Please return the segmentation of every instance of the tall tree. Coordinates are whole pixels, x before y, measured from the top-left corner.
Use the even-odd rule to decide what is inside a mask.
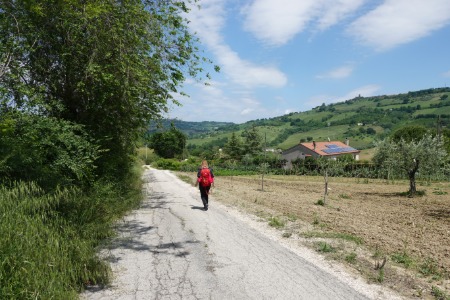
[[[247,154],[254,155],[261,152],[261,146],[262,138],[259,133],[257,128],[253,125],[250,129],[246,129],[242,134],[244,138],[244,153]]]
[[[151,140],[150,147],[153,148],[156,154],[164,158],[173,158],[182,154],[185,148],[186,144],[186,135],[172,125],[170,130],[163,132],[157,132],[152,135]]]
[[[172,98],[187,75],[200,78],[202,71],[200,64],[204,58],[197,55],[196,40],[188,30],[183,16],[188,10],[185,2],[173,0],[132,0],[128,1],[78,0],[30,0],[2,0],[0,6],[0,102],[4,110],[15,108],[67,120],[84,125],[105,151],[100,159],[100,172],[123,174],[129,165],[137,140],[151,119],[157,118],[168,109],[169,101],[179,104]]]
[[[238,136],[236,136],[235,132],[233,132],[230,139],[226,145],[225,146],[225,150],[229,157],[236,160],[240,160],[242,153],[242,143]]]

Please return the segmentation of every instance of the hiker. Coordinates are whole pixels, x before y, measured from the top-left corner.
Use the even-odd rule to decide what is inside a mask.
[[[195,184],[195,186],[199,185],[199,188],[201,196],[202,201],[204,206],[204,210],[207,211],[208,209],[208,196],[210,192],[211,186],[211,185],[214,186],[214,175],[211,168],[210,169],[206,160],[203,160],[197,174],[197,180]]]

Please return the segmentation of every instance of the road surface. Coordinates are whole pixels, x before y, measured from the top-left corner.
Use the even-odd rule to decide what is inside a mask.
[[[392,299],[388,292],[367,285],[361,280],[340,272],[326,270],[324,262],[318,263],[283,245],[229,212],[228,208],[215,202],[212,195],[208,212],[203,210],[198,189],[180,180],[172,172],[149,169],[144,173],[146,198],[140,208],[129,215],[118,225],[119,236],[108,249],[101,253],[109,259],[114,273],[114,280],[111,286],[103,288],[91,287],[81,295],[81,299],[262,299]],[[217,182],[220,187],[220,177]]]

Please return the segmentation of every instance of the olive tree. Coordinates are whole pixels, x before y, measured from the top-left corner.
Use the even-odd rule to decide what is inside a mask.
[[[419,171],[424,174],[435,174],[440,168],[444,161],[447,154],[444,148],[442,139],[437,136],[433,136],[430,134],[424,134],[422,138],[406,140],[404,138],[396,139],[386,139],[377,143],[377,151],[374,156],[373,161],[384,170],[397,170],[406,175],[409,180],[409,196],[412,197],[416,194],[416,175]]]

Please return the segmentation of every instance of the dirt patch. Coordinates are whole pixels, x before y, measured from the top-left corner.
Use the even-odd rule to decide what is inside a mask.
[[[357,271],[370,281],[388,286],[408,297],[417,297],[425,299],[439,299],[438,293],[450,294],[449,272],[450,268],[450,183],[418,184],[418,190],[425,192],[424,196],[409,198],[401,194],[408,190],[408,182],[394,182],[337,178],[330,178],[329,189],[325,207],[317,204],[324,194],[324,183],[322,177],[290,176],[265,176],[263,191],[260,177],[217,177],[213,195],[214,199],[260,217],[280,229],[280,234],[287,238],[298,239],[301,244],[313,247],[317,250]],[[188,174],[193,180],[196,174]],[[386,263],[381,267],[385,259]]]

